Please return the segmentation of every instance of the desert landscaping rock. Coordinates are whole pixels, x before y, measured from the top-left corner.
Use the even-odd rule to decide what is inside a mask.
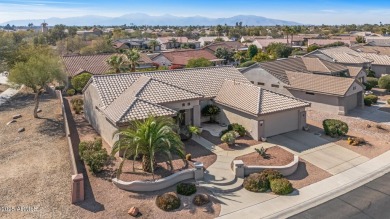
[[[20,114],[16,114],[15,116],[14,114],[12,118],[15,119],[21,118],[23,116]]]
[[[136,217],[139,213],[139,209],[136,207],[131,207],[128,212],[128,214],[134,217]]]
[[[16,120],[12,119],[14,120],[12,120],[8,122],[7,123],[6,125],[8,126],[9,125],[16,122]]]
[[[37,109],[37,113],[39,113],[43,111],[41,109]]]
[[[18,131],[20,133],[25,131],[25,128],[19,128]]]

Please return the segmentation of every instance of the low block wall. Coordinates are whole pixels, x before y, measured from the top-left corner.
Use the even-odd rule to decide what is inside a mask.
[[[279,171],[284,176],[288,176],[292,174],[297,170],[299,161],[299,157],[295,155],[294,154],[294,158],[292,162],[284,166],[248,166],[244,165],[242,161],[234,161],[234,171],[237,177],[242,178],[249,175],[253,173],[257,173],[263,170],[268,169],[273,169]]]
[[[182,181],[192,179],[198,180],[203,178],[203,167],[202,169],[194,168],[195,169],[190,169],[181,171],[173,174],[167,177],[154,181],[135,181],[127,182],[114,178],[112,181],[118,188],[129,191],[140,192],[147,192],[160,190],[174,185]]]

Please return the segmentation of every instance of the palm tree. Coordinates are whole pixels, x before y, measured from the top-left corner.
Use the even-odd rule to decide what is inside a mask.
[[[140,61],[140,54],[138,50],[136,49],[130,49],[132,50],[127,50],[125,53],[125,54],[127,58],[127,59],[130,63],[131,72],[135,72],[136,71],[136,67],[138,64],[139,59]]]
[[[291,47],[293,44],[293,35],[298,33],[298,31],[296,27],[292,27],[291,29],[290,27],[291,41]]]
[[[125,59],[124,61],[123,56],[114,55],[112,56],[106,61],[110,66],[110,71],[114,72],[115,73],[119,73],[121,72],[122,64],[123,66]]]
[[[289,35],[291,31],[291,28],[289,26],[284,26],[282,29],[285,36],[286,34],[287,40],[287,44],[289,44]]]
[[[158,41],[154,40],[150,40],[148,44],[148,47],[149,45],[152,49],[154,53],[155,50],[155,47],[160,45]]]
[[[118,152],[123,151],[123,156],[124,158],[119,167],[117,178],[119,179],[123,165],[123,161],[131,157],[135,159],[140,155],[142,155],[142,169],[146,172],[151,172],[154,180],[155,156],[158,153],[164,154],[168,161],[169,166],[173,171],[172,158],[172,154],[176,154],[180,156],[185,163],[184,147],[179,135],[174,130],[176,126],[174,120],[168,117],[156,117],[150,116],[144,120],[137,120],[131,123],[131,124],[127,129],[117,132],[120,136],[119,140],[115,142],[111,154],[114,155]],[[133,172],[134,170],[134,161],[133,163]]]
[[[171,41],[172,45],[173,43],[173,48],[176,48],[177,39],[176,38],[172,38]]]

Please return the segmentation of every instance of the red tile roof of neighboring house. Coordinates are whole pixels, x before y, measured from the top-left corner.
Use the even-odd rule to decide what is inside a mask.
[[[191,59],[200,58],[205,58],[209,60],[213,60],[218,58],[215,55],[208,51],[203,49],[199,49],[201,50],[181,50],[166,52],[161,53],[160,55],[164,56],[174,65],[187,65],[189,60]]]

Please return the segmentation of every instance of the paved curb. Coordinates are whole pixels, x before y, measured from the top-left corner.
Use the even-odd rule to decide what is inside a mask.
[[[390,164],[389,164],[376,171],[359,178],[338,188],[324,194],[320,195],[313,199],[309,199],[294,206],[289,208],[283,209],[283,210],[265,217],[262,217],[266,219],[277,218],[287,218],[317,206],[335,198],[347,193],[361,186],[382,176],[389,172],[390,172]]]

